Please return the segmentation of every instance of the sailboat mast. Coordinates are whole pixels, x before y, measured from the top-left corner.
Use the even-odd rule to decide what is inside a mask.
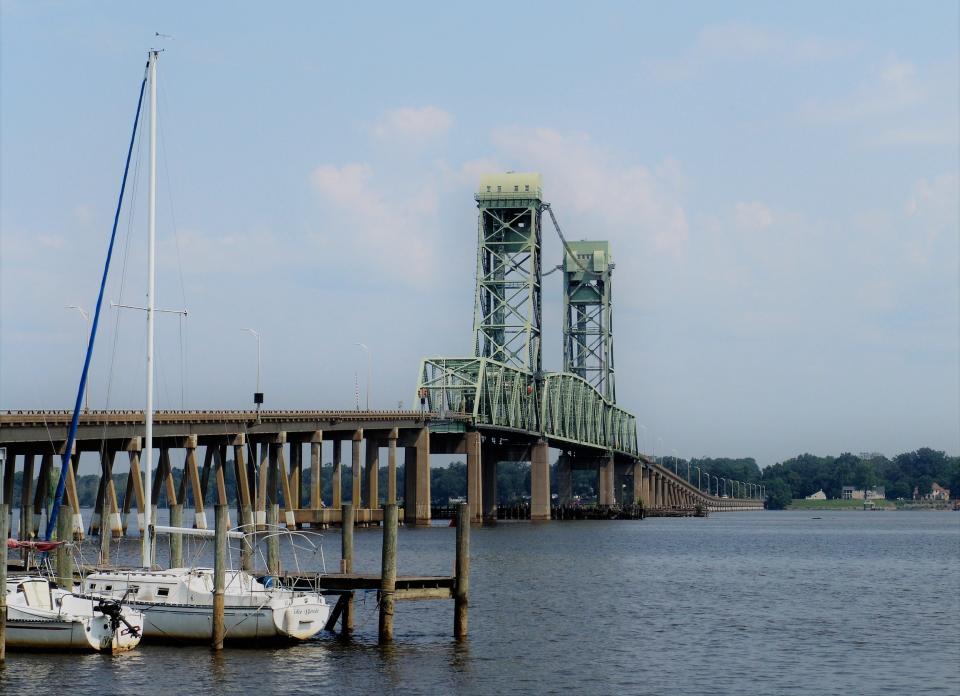
[[[157,67],[158,51],[150,51],[149,59],[150,111],[149,149],[148,233],[148,244],[147,301],[146,305],[147,323],[146,392],[144,461],[145,478],[144,493],[144,530],[142,538],[142,566],[149,568],[152,564],[151,544],[152,504],[153,424],[154,339],[155,260],[156,206],[156,155],[157,133]]]

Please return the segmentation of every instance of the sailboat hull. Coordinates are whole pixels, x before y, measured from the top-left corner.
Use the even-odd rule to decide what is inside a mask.
[[[326,604],[302,603],[275,609],[268,606],[224,606],[225,639],[229,641],[259,641],[263,640],[296,641],[309,639],[323,629],[329,616],[329,608]],[[134,601],[129,603],[132,608],[144,614],[144,639],[155,642],[170,641],[206,642],[212,637],[212,605],[183,605]]]
[[[36,650],[102,652],[118,653],[133,649],[141,641],[125,625],[113,631],[108,617],[59,618],[55,615],[44,617],[42,612],[8,606],[8,616],[6,624],[6,647],[12,650]]]

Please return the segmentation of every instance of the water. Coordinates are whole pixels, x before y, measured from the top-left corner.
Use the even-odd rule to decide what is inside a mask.
[[[404,602],[397,605],[395,647],[380,650],[376,644],[375,596],[360,600],[357,633],[349,643],[327,635],[297,647],[267,650],[227,649],[219,656],[202,647],[142,647],[121,656],[11,654],[0,678],[0,693],[23,693],[65,685],[71,694],[180,693],[311,693],[497,694],[504,693],[749,694],[960,694],[960,513],[717,513],[706,519],[651,519],[641,522],[504,523],[496,528],[472,530],[470,638],[459,646],[451,639],[453,602]],[[452,574],[455,530],[439,527],[400,530],[400,573]],[[356,530],[356,569],[379,570],[379,530]],[[324,546],[330,567],[340,558],[338,532],[327,534]],[[136,552],[136,542],[126,542],[124,556]]]

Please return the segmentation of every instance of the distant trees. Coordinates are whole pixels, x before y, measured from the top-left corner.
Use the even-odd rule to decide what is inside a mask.
[[[916,451],[899,454],[890,459],[880,454],[862,458],[850,453],[844,453],[837,457],[804,454],[766,468],[763,472],[763,479],[766,484],[769,504],[774,480],[783,484],[788,488],[792,498],[807,497],[821,488],[829,498],[840,498],[844,485],[851,485],[864,490],[884,486],[886,499],[911,498],[915,488],[921,496],[930,493],[934,481],[950,489],[952,498],[960,497],[960,457],[948,457],[945,452],[921,447]]]

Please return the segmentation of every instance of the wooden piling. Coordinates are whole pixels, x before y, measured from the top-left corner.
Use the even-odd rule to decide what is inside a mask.
[[[183,567],[183,539],[182,534],[172,532],[169,536],[170,551],[169,562],[169,568],[178,568]],[[183,527],[183,507],[181,503],[177,503],[169,505],[169,523],[171,527]]]
[[[342,506],[341,527],[341,573],[349,574],[353,572],[353,547],[354,513],[355,508],[353,503],[347,503]],[[342,631],[347,634],[353,630],[354,614],[353,597],[352,592],[344,607],[342,614]]]
[[[241,566],[244,571],[252,572],[254,569],[254,551],[253,540],[255,537],[255,527],[253,524],[253,512],[251,506],[248,504],[243,507],[242,513],[243,531],[245,535],[242,541],[241,550]]]
[[[267,558],[268,574],[275,576],[279,575],[280,569],[279,530],[279,504],[275,502],[268,506],[267,515]]]
[[[466,638],[468,625],[469,558],[469,542],[470,526],[469,503],[460,503],[457,515],[456,540],[456,577],[454,591],[455,608],[454,627],[454,636],[458,639]]]
[[[227,532],[229,524],[227,505],[217,503],[215,507],[215,549],[214,572],[213,613],[212,638],[212,650],[223,650],[225,630],[224,616],[225,594],[225,576],[227,557]]]
[[[72,556],[70,552],[70,543],[73,539],[73,509],[69,502],[61,505],[57,521],[57,535],[58,541],[62,542],[56,549],[56,559],[57,581],[60,586],[68,591],[72,591],[73,579],[73,567]]]
[[[7,611],[6,600],[6,581],[8,554],[6,541],[8,530],[8,511],[9,505],[5,502],[0,504],[0,548],[0,583],[0,664],[5,663],[5,636]]]
[[[396,503],[387,503],[383,510],[383,531],[382,554],[378,640],[380,644],[386,644],[393,641],[394,631],[394,609],[397,567],[398,510]]]

